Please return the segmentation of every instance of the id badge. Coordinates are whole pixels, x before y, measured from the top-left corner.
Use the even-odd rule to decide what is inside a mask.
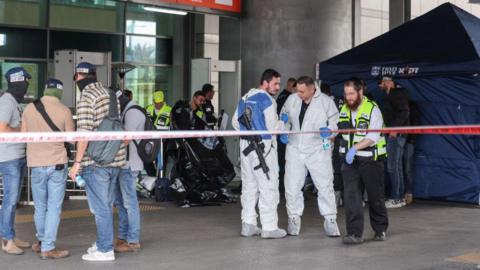
[[[366,130],[368,129],[368,123],[366,122],[361,121],[361,123],[360,121],[357,127],[357,134],[363,136],[364,136],[368,133],[367,132]]]

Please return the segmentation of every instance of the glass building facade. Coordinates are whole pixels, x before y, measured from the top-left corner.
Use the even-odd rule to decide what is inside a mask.
[[[0,0],[0,58],[1,88],[6,89],[6,82],[3,75],[11,67],[20,65],[27,69],[33,77],[29,88],[28,97],[33,98],[41,96],[45,79],[54,74],[53,65],[54,50],[75,49],[81,51],[101,52],[112,51],[112,63],[127,62],[138,67],[125,75],[125,87],[133,92],[134,98],[140,105],[144,106],[151,102],[151,92],[160,89],[165,91],[167,101],[173,103],[174,91],[183,91],[183,89],[175,89],[174,77],[183,79],[183,68],[174,68],[175,65],[182,66],[184,61],[183,56],[184,45],[183,41],[185,16],[157,13],[144,10],[142,5],[123,1],[103,0]],[[119,83],[118,74],[112,73],[112,86],[116,87]],[[174,63],[174,58],[179,63]]]

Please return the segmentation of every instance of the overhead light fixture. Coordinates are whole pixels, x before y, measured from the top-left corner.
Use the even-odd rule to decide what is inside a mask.
[[[148,6],[144,6],[143,9],[149,11],[154,12],[165,13],[169,14],[180,15],[184,16],[187,15],[187,12],[185,11],[171,9],[156,7]]]

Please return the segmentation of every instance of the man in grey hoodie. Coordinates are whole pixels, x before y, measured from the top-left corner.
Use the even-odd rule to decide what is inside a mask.
[[[138,154],[136,144],[132,140],[129,144],[127,154],[127,163],[121,170],[116,186],[115,195],[115,205],[118,210],[119,219],[118,230],[118,237],[115,244],[115,251],[120,253],[136,251],[140,249],[140,214],[139,205],[136,192],[136,180],[141,171],[144,169],[143,161]],[[119,98],[122,115],[122,120],[126,131],[143,131],[144,129],[146,118],[142,108],[137,105],[134,101],[129,99],[119,91],[117,95]]]

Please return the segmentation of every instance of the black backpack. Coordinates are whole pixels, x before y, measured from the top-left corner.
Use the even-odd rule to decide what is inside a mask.
[[[158,202],[162,202],[173,201],[173,200],[170,187],[171,183],[170,179],[166,178],[158,178],[155,183],[154,194],[155,200]]]
[[[160,146],[161,140],[159,139],[143,139],[139,141],[133,140],[133,141],[137,149],[138,154],[144,163],[150,163],[156,160],[158,154],[160,150]],[[145,117],[144,131],[155,131],[156,129],[151,119],[147,115],[145,109],[138,105],[133,105],[124,112],[124,116],[131,109],[136,109],[142,112]],[[123,123],[125,122],[125,118],[123,118]]]

